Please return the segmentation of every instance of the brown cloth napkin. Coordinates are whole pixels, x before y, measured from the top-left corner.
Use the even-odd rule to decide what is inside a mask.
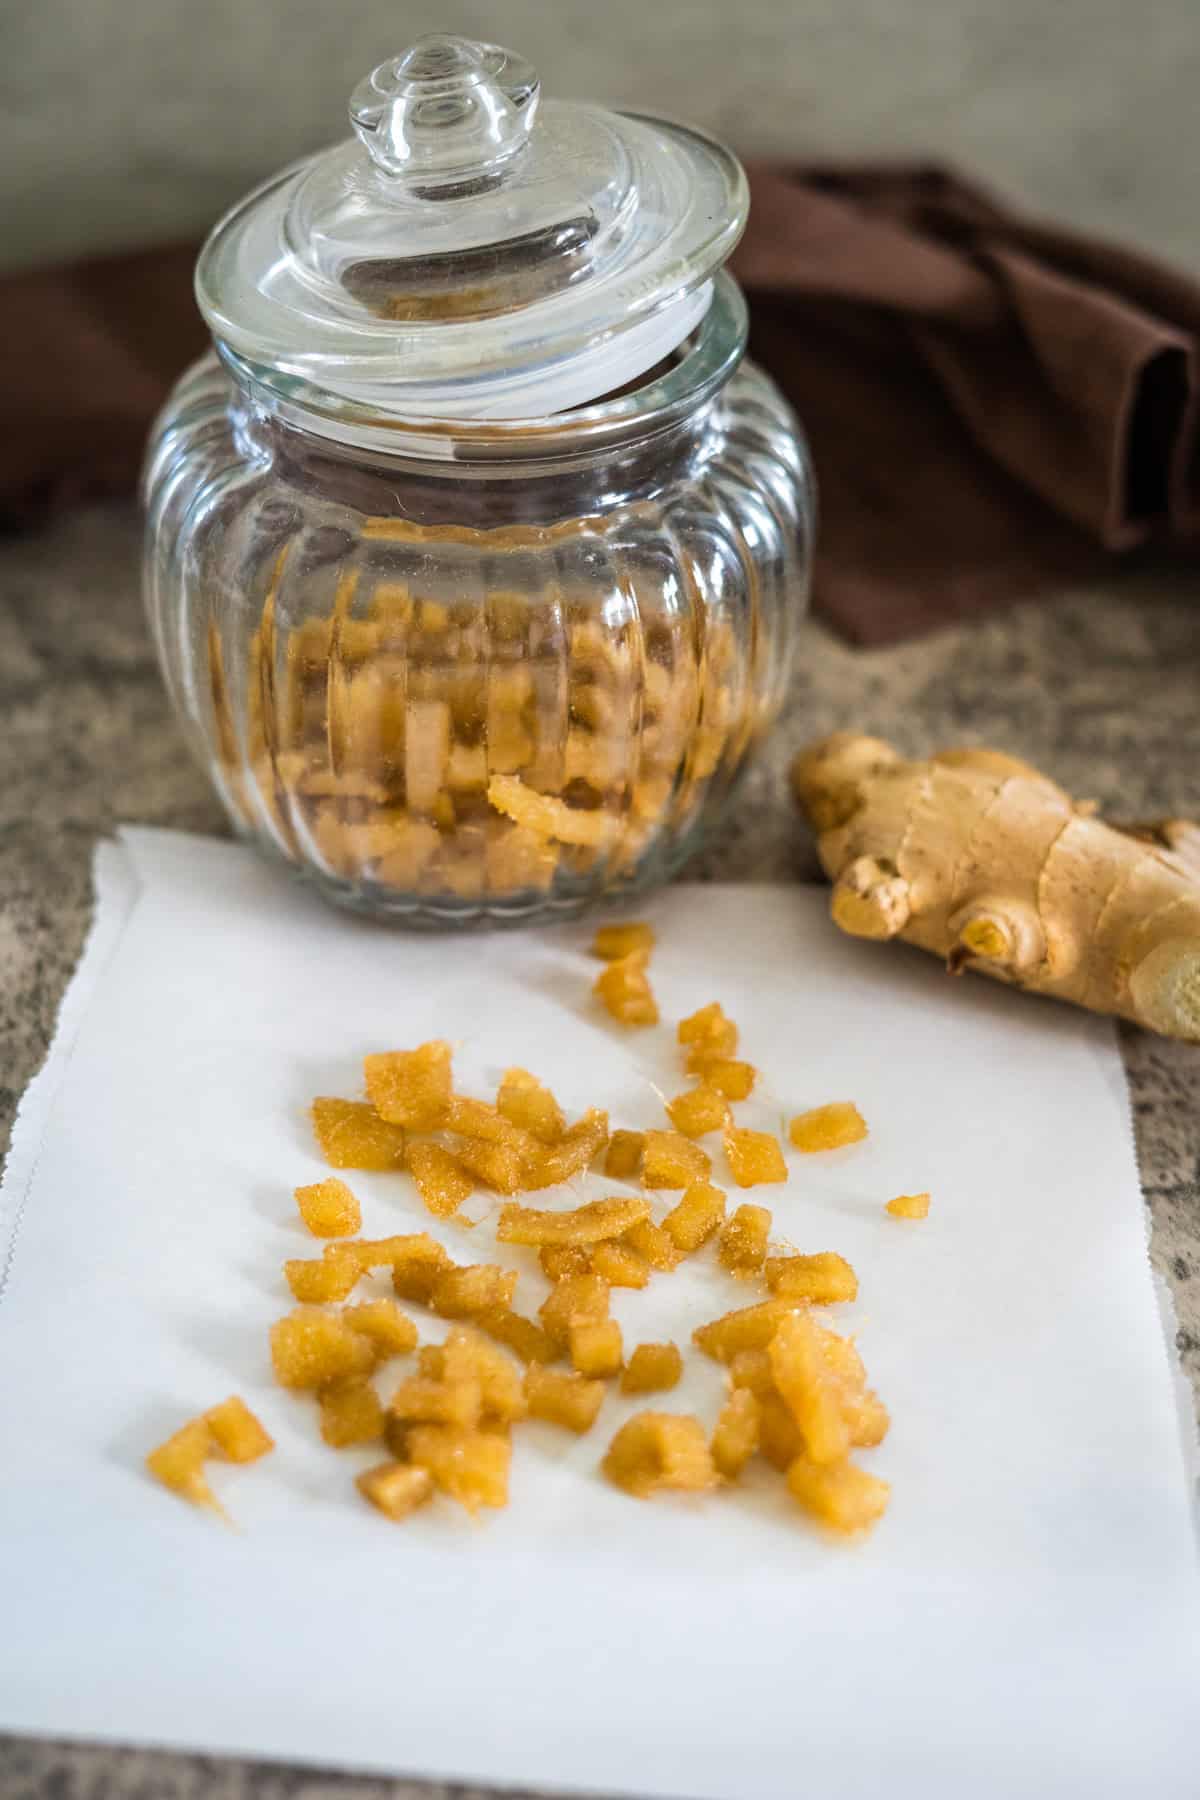
[[[1200,553],[1200,466],[1197,353],[1200,342],[1200,285],[1137,253],[1024,218],[962,178],[932,167],[754,168],[751,223],[733,264],[752,302],[752,349],[796,404],[811,441],[822,499],[815,604],[840,630],[861,643],[891,642],[1088,572],[1106,554],[1153,541]],[[175,376],[207,341],[191,297],[192,244],[9,278],[0,283],[0,522],[13,529],[83,497],[131,490],[148,424]]]

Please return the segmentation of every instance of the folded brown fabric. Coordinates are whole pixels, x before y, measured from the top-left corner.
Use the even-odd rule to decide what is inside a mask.
[[[1104,556],[1148,541],[1200,552],[1200,285],[1138,254],[1019,216],[974,185],[940,169],[912,167],[752,169],[753,214],[734,266],[752,302],[752,350],[787,391],[806,425],[817,466],[822,512],[815,586],[816,605],[845,634],[864,643],[887,642],[1010,601],[1093,569]],[[17,528],[70,501],[132,488],[146,430],[172,379],[207,341],[191,295],[192,244],[8,278],[0,286],[0,523]]]

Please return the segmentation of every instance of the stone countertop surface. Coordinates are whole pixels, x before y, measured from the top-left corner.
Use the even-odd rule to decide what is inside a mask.
[[[1124,820],[1200,810],[1200,587],[1195,576],[1143,567],[1116,572],[1106,583],[891,649],[854,651],[815,623],[806,625],[788,710],[764,758],[747,780],[736,815],[689,872],[700,879],[815,879],[814,851],[788,800],[786,769],[795,748],[813,735],[850,725],[891,738],[911,753],[966,740],[1009,748]],[[68,516],[40,535],[0,542],[0,1039],[0,1149],[4,1146],[19,1096],[45,1056],[60,1000],[89,927],[91,853],[98,838],[126,821],[221,834],[223,815],[171,719],[142,617],[138,587],[139,523],[130,507],[102,507]],[[0,1739],[0,1795],[5,1800],[251,1799],[471,1800],[465,1789],[365,1779],[193,1756]],[[1151,1257],[1175,1297],[1182,1364],[1200,1394],[1200,1051],[1120,1027],[1121,1047],[1131,1087],[1143,1181],[1152,1221]]]

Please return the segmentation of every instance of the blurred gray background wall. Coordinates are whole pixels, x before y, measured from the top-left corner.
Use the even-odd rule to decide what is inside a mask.
[[[682,116],[709,127],[744,152],[786,155],[892,152],[950,156],[1035,206],[1122,235],[1200,267],[1200,0],[682,0],[307,0],[0,0],[0,266],[19,267],[95,250],[180,238],[199,231],[261,175],[345,132],[345,100],[358,77],[423,31],[438,29],[494,38],[526,53],[541,70],[544,90]]]

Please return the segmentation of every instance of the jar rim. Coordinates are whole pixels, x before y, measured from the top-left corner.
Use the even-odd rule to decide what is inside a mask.
[[[670,368],[622,395],[562,412],[529,419],[486,419],[408,417],[380,410],[323,389],[272,366],[256,364],[216,337],[215,349],[238,384],[260,404],[290,425],[341,444],[423,461],[463,463],[550,462],[639,442],[668,430],[696,411],[724,386],[743,358],[749,333],[746,302],[735,280],[723,270],[714,280],[712,303]]]

